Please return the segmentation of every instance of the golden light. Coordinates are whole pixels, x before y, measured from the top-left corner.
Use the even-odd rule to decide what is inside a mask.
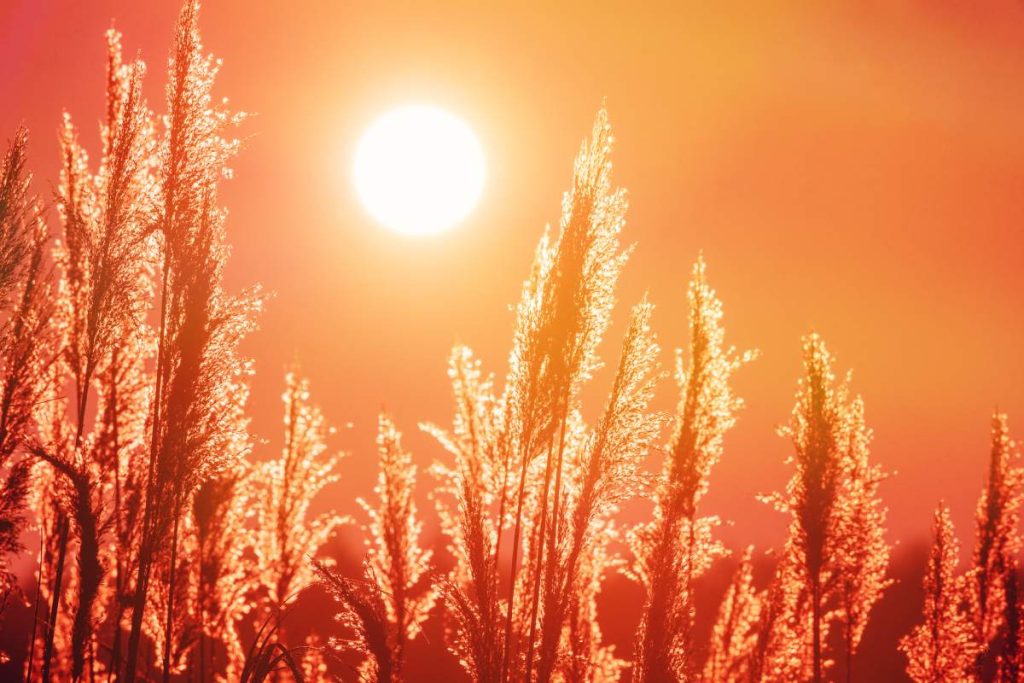
[[[483,153],[476,136],[466,123],[450,113],[435,107],[420,105],[411,105],[394,110],[380,117],[363,135],[356,150],[354,166],[354,182],[361,201],[372,216],[385,226],[397,232],[409,234],[431,234],[450,228],[465,219],[480,198],[485,180],[485,167]]]

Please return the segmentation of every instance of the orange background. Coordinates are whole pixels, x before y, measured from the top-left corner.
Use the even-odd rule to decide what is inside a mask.
[[[787,419],[800,366],[799,336],[813,329],[823,334],[865,398],[876,458],[895,476],[884,485],[893,540],[915,541],[927,533],[935,503],[944,497],[965,537],[986,467],[990,413],[997,404],[1024,435],[1024,87],[1024,5],[1012,2],[948,3],[921,2],[781,3],[698,3],[670,8],[580,4],[254,2],[208,1],[201,20],[207,47],[225,60],[218,91],[257,116],[246,125],[247,144],[225,193],[233,251],[228,277],[233,288],[258,281],[276,294],[245,350],[257,361],[252,410],[262,458],[277,449],[282,375],[287,363],[300,362],[329,418],[342,429],[336,445],[352,452],[328,503],[344,511],[373,484],[373,416],[383,406],[392,411],[422,466],[442,452],[416,429],[417,421],[449,421],[445,358],[455,340],[472,345],[491,370],[503,375],[518,290],[544,223],[555,222],[576,149],[604,97],[617,135],[616,181],[630,189],[631,207],[624,239],[639,243],[622,279],[616,321],[648,289],[665,354],[685,341],[685,286],[690,264],[703,249],[712,281],[725,301],[728,337],[741,348],[758,347],[763,356],[736,379],[747,406],[713,475],[705,508],[733,522],[721,531],[729,545],[780,543],[783,519],[753,497],[785,485],[787,446],[772,430]],[[114,19],[129,55],[139,51],[148,62],[151,105],[163,110],[161,87],[177,2],[9,0],[0,7],[0,134],[9,138],[20,121],[32,128],[36,190],[48,194],[57,174],[56,131],[62,107],[74,114],[92,151],[102,104],[104,32]],[[478,131],[490,173],[481,205],[464,224],[446,234],[417,238],[392,234],[375,225],[357,203],[348,173],[357,136],[381,112],[407,102],[428,102],[454,111]],[[599,407],[603,374],[588,395],[591,408]],[[659,405],[671,407],[675,388],[666,381]],[[606,359],[618,347],[618,325],[605,346]]]

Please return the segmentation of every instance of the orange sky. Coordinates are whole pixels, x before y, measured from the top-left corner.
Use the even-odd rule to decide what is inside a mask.
[[[207,47],[225,60],[219,92],[258,116],[247,124],[248,143],[224,196],[230,210],[231,286],[260,282],[276,294],[247,350],[258,364],[252,403],[255,431],[276,447],[283,368],[299,360],[333,423],[354,423],[337,444],[354,451],[331,503],[345,510],[373,479],[373,416],[382,405],[393,411],[420,463],[426,464],[441,451],[414,429],[419,420],[449,420],[445,359],[453,341],[467,342],[497,373],[503,373],[513,324],[510,311],[543,225],[555,221],[577,147],[605,96],[618,140],[615,178],[631,192],[625,240],[639,243],[622,280],[617,320],[646,289],[657,306],[655,325],[667,350],[685,340],[685,279],[700,249],[725,305],[728,334],[739,347],[759,347],[763,357],[738,375],[738,390],[748,403],[713,479],[705,507],[736,523],[722,532],[730,543],[776,543],[782,520],[753,497],[785,485],[787,445],[773,430],[788,417],[799,366],[799,335],[814,329],[824,334],[866,401],[878,460],[897,475],[884,486],[894,537],[908,539],[926,533],[936,500],[946,498],[965,532],[985,468],[990,411],[997,405],[1011,414],[1011,429],[1024,436],[1024,172],[1024,7],[1019,3],[856,2],[765,10],[744,3],[711,12],[705,2],[669,9],[476,3],[206,2],[202,20]],[[32,129],[37,191],[48,192],[57,175],[56,132],[62,107],[74,114],[93,150],[102,99],[104,31],[115,18],[129,54],[139,50],[150,65],[149,94],[157,109],[177,2],[7,0],[0,5],[0,136],[9,138],[22,120]],[[407,102],[428,102],[455,111],[477,131],[488,159],[489,179],[480,207],[463,225],[446,234],[416,239],[376,227],[357,203],[348,175],[355,140],[378,113]],[[661,403],[671,405],[673,386],[664,384]],[[616,326],[607,353],[618,346]]]

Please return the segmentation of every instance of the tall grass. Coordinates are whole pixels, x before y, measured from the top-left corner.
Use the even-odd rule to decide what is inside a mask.
[[[0,369],[3,373],[0,385],[0,539],[0,618],[19,590],[17,578],[9,568],[9,562],[26,549],[21,537],[28,523],[27,504],[34,495],[30,460],[20,457],[19,451],[31,433],[34,408],[44,394],[48,375],[47,368],[52,359],[50,321],[52,315],[50,271],[44,259],[47,239],[41,204],[30,193],[30,179],[25,169],[29,134],[21,128],[0,160]],[[34,632],[30,642],[35,646]],[[9,656],[0,650],[0,656]]]
[[[980,649],[969,609],[969,577],[956,575],[959,547],[947,506],[940,504],[935,513],[934,538],[924,578],[925,601],[923,613],[924,621],[902,640],[900,646],[908,660],[907,673],[915,682],[938,682],[971,680],[975,662]]]
[[[469,680],[484,683],[727,681],[873,680],[858,656],[889,580],[888,513],[879,493],[886,473],[872,458],[864,402],[835,376],[833,356],[817,334],[804,338],[804,374],[785,436],[792,442],[792,479],[768,501],[789,518],[786,541],[766,556],[752,546],[742,553],[706,641],[696,613],[703,577],[729,550],[716,538],[717,517],[704,506],[710,478],[742,403],[733,391],[733,374],[754,356],[726,345],[722,303],[709,284],[703,257],[692,267],[688,294],[689,338],[679,355],[677,407],[667,416],[651,408],[662,378],[653,306],[646,297],[629,310],[615,362],[609,363],[604,406],[590,406],[583,388],[598,371],[629,249],[619,244],[628,202],[612,180],[613,136],[603,108],[579,151],[557,229],[543,233],[514,314],[508,366],[498,382],[466,346],[453,348],[447,368],[455,406],[450,426],[421,425],[444,449],[424,480],[390,415],[377,423],[378,485],[362,505],[363,562],[355,576],[333,561],[335,532],[352,520],[318,507],[339,478],[342,460],[330,444],[333,432],[298,373],[286,374],[282,450],[267,459],[247,420],[248,383],[253,370],[238,351],[262,302],[256,291],[231,296],[222,284],[228,246],[219,192],[239,144],[230,131],[243,120],[212,95],[219,63],[204,53],[198,27],[199,3],[187,0],[179,16],[169,63],[166,117],[156,118],[143,99],[144,64],[123,61],[118,33],[108,33],[102,148],[93,167],[68,115],[60,128],[61,168],[53,219],[31,195],[25,167],[27,133],[18,132],[0,164],[0,609],[19,596],[10,563],[23,553],[26,528],[39,532],[33,556],[32,629],[24,672],[27,680],[325,681],[329,678],[393,683],[418,680],[417,653],[447,650]],[[923,622],[900,643],[914,681],[1014,681],[1022,670],[1019,514],[1023,471],[1004,416],[995,415],[988,479],[977,511],[977,538],[969,570],[957,574],[957,543],[948,511],[940,505],[925,580]],[[636,580],[643,591],[633,648],[617,649],[605,638],[604,582],[620,572]],[[334,597],[337,626],[323,633],[292,617],[315,585]],[[418,509],[417,488],[428,484],[444,541],[431,547],[432,516]],[[443,628],[443,643],[427,638],[432,619]]]
[[[93,420],[93,433],[87,433],[90,400],[96,392],[100,372],[106,369],[123,339],[142,323],[147,279],[145,263],[151,249],[145,232],[152,200],[150,115],[141,97],[142,64],[122,65],[118,34],[108,33],[107,117],[103,125],[103,152],[97,173],[93,174],[70,117],[66,113],[60,135],[62,168],[57,200],[63,231],[54,255],[60,274],[56,322],[60,335],[54,381],[58,387],[71,386],[69,429],[53,429],[47,438],[34,438],[29,451],[52,466],[66,484],[66,494],[55,501],[60,519],[59,559],[65,556],[72,528],[78,544],[75,582],[77,586],[71,645],[73,679],[79,679],[84,674],[94,621],[92,613],[108,568],[101,560],[101,535],[105,514],[102,491],[117,455],[112,458],[97,430],[103,429],[102,415]],[[50,622],[56,619],[65,564],[57,559]],[[52,653],[55,628],[48,630],[43,652]],[[50,657],[44,654],[43,677],[49,673]]]
[[[1005,581],[1013,572],[1021,546],[1018,529],[1020,508],[1024,493],[1020,458],[1010,437],[1006,415],[996,413],[992,421],[992,441],[986,488],[978,501],[976,541],[973,557],[974,565],[974,619],[977,641],[983,645],[983,655],[991,659],[998,656],[999,641],[1006,638],[1008,600]],[[977,663],[983,680],[992,680],[993,673],[985,670],[993,665],[982,660]]]
[[[245,539],[248,498],[242,492],[250,484],[248,472],[240,466],[201,483],[192,499],[192,513],[195,531],[196,596],[194,609],[197,620],[196,628],[198,644],[190,655],[199,680],[207,679],[220,670],[217,650],[223,647],[225,676],[229,679],[237,678],[244,665],[244,651],[238,625],[251,607],[246,595],[247,585],[246,580],[253,572]]]
[[[169,68],[167,131],[159,150],[159,193],[154,224],[161,241],[157,360],[146,501],[125,673],[127,680],[135,679],[150,578],[156,566],[167,578],[163,655],[163,680],[169,680],[181,533],[185,503],[198,484],[230,466],[244,449],[244,422],[241,412],[245,398],[244,365],[235,354],[238,342],[252,327],[251,316],[258,303],[250,297],[237,299],[224,293],[220,281],[225,261],[224,228],[225,212],[216,205],[220,180],[228,174],[228,162],[238,148],[238,141],[223,136],[242,119],[213,102],[211,92],[218,64],[203,53],[198,30],[198,2],[186,2],[179,17]]]
[[[337,468],[342,456],[330,452],[326,443],[330,430],[321,412],[311,401],[309,383],[293,371],[286,375],[286,389],[283,395],[284,411],[284,444],[280,456],[260,464],[255,472],[247,502],[255,517],[251,547],[255,557],[252,591],[265,596],[264,610],[267,616],[281,612],[315,576],[309,557],[315,557],[345,519],[330,511],[315,516],[309,511],[313,501],[325,487],[338,480]]]
[[[751,666],[753,653],[757,643],[757,629],[760,617],[761,602],[754,586],[752,556],[753,548],[749,547],[744,553],[720,607],[718,616],[714,626],[709,653],[703,672],[703,679],[711,681],[746,681],[752,678]]]
[[[390,683],[403,680],[408,644],[422,631],[422,626],[435,602],[437,592],[427,572],[430,565],[431,552],[422,548],[419,542],[421,527],[413,497],[416,471],[410,455],[401,445],[401,437],[390,417],[381,414],[378,421],[377,445],[380,469],[375,502],[360,501],[369,521],[363,526],[367,555],[364,581],[343,577],[322,563],[315,565],[321,581],[340,603],[339,620],[353,628],[359,636],[354,644],[334,640],[335,648],[354,650],[363,656],[359,670],[361,679]]]
[[[634,530],[633,551],[637,559],[637,575],[647,592],[637,639],[633,680],[642,681],[689,679],[697,673],[692,637],[693,621],[693,581],[704,572],[719,549],[710,538],[714,519],[699,519],[696,506],[707,489],[707,477],[722,453],[724,435],[735,422],[734,413],[743,403],[734,396],[729,383],[732,373],[755,355],[750,353],[740,356],[724,344],[724,330],[721,324],[722,305],[706,281],[704,260],[698,260],[694,267],[689,292],[690,323],[689,366],[679,363],[678,378],[682,393],[663,471],[657,484],[654,520]]]

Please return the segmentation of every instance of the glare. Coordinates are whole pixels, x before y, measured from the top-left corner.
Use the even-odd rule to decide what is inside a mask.
[[[354,180],[358,195],[370,214],[383,225],[397,232],[409,234],[429,234],[450,228],[465,219],[478,202],[484,185],[485,169],[483,154],[477,138],[466,123],[446,111],[431,106],[413,105],[394,110],[382,116],[365,132],[357,147],[354,166]]]

